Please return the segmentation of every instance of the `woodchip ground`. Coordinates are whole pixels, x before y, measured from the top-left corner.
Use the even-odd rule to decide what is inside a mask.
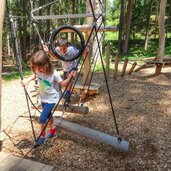
[[[58,129],[59,135],[58,137],[48,141],[45,145],[35,149],[28,153],[27,158],[48,164],[54,166],[56,170],[61,171],[120,171],[132,171],[136,170],[143,171],[167,171],[171,170],[171,95],[171,67],[163,68],[161,75],[154,77],[150,77],[150,74],[154,73],[154,68],[145,69],[131,75],[132,76],[125,75],[124,78],[118,77],[117,81],[113,81],[112,74],[110,72],[109,86],[120,135],[124,140],[129,141],[130,145],[128,153],[122,153],[113,147],[90,140],[60,128]],[[3,133],[4,141],[2,151],[11,153],[20,156],[24,155],[33,147],[33,138],[29,118],[23,116],[28,116],[28,111],[25,97],[23,89],[20,84],[20,80],[16,80],[2,83],[2,129],[7,133]],[[71,122],[103,132],[112,135],[116,135],[116,131],[113,116],[111,110],[106,87],[104,81],[99,95],[93,96],[86,102],[90,112],[86,115],[76,114],[66,114],[65,119]],[[92,82],[101,83],[104,78],[102,74],[96,74]],[[39,124],[34,120],[35,131],[37,135],[39,132]],[[32,85],[30,85],[28,90],[32,90]],[[32,115],[36,111],[32,111]],[[21,115],[24,117],[19,117]]]

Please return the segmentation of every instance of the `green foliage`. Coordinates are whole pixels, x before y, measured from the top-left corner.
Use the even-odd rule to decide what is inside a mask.
[[[160,0],[154,0],[150,1],[144,0],[137,0],[139,1],[134,1],[131,30],[131,33],[129,43],[129,49],[127,57],[130,59],[134,59],[146,57],[152,57],[156,56],[158,48],[158,25],[157,21],[159,5]],[[22,3],[25,1],[11,1],[7,0],[8,8],[6,17],[4,22],[3,39],[3,49],[4,57],[7,53],[7,35],[10,34],[8,13],[12,12],[12,15],[21,17],[15,18],[16,29],[17,31],[17,38],[21,40],[19,40],[19,46],[22,42],[21,41],[24,36],[25,38],[27,48],[26,50],[27,56],[31,54],[33,49],[40,44],[38,36],[35,30],[30,22],[30,2],[26,0],[24,6]],[[42,6],[42,8],[33,14],[38,15],[48,15],[71,14],[79,14],[86,13],[86,1],[82,0],[65,0],[59,1],[49,6],[45,5],[52,1],[47,0],[43,0],[39,1],[33,1],[34,10]],[[48,42],[50,34],[49,32],[54,29],[60,25],[71,24],[69,25],[80,24],[84,24],[86,19],[82,18],[80,19],[71,19],[51,20],[47,21],[43,20],[39,20],[37,23],[37,28],[44,41]],[[116,0],[106,0],[106,9],[106,25],[113,26],[118,26],[120,17],[121,3],[124,1]],[[111,56],[113,57],[116,52],[118,52],[118,32],[106,32],[105,36],[105,40],[103,43],[103,48],[110,44],[112,49]],[[166,25],[167,37],[165,49],[165,55],[171,55],[171,34],[169,34],[170,30],[170,24],[169,20],[170,16],[170,2],[168,2],[166,11],[167,17]],[[124,41],[126,29],[127,10],[128,0],[126,0],[124,8],[124,24],[121,37],[122,37]],[[148,46],[147,50],[144,50],[144,41],[147,29],[149,29],[149,37]],[[23,34],[22,28],[25,26],[23,20],[24,20],[21,16],[27,17],[27,24],[26,32]],[[11,76],[3,76],[7,78],[9,77],[19,77],[19,74],[15,73],[12,73]],[[10,47],[12,47],[13,42],[10,40]],[[148,23],[149,23],[149,27],[147,28]],[[22,46],[19,48],[23,49]],[[48,26],[48,21],[50,23]],[[97,70],[99,68],[97,65]],[[105,52],[103,49],[103,53]],[[105,56],[105,54],[102,55]]]
[[[158,54],[157,53],[159,42],[158,38],[154,38],[149,40],[147,50],[144,49],[144,40],[142,35],[138,33],[135,40],[131,39],[130,38],[129,45],[129,52],[127,56],[126,57],[131,60],[132,59],[137,59],[150,57],[154,57]],[[104,49],[107,45],[111,45],[111,56],[113,57],[116,52],[118,52],[118,33],[116,32],[108,32],[107,34],[106,32],[105,40],[103,43],[103,45]],[[171,55],[171,38],[167,38],[166,40],[165,47],[165,55]],[[103,50],[103,54],[105,51],[106,50]],[[125,56],[122,57],[125,58]]]
[[[9,73],[8,74],[2,75],[2,79],[5,81],[9,81],[17,79],[21,78],[20,77],[20,76],[19,72],[15,71]],[[32,75],[31,74],[32,72],[27,70],[24,70],[23,72],[24,76]]]
[[[101,64],[97,64],[95,68],[95,72],[99,72],[103,71],[102,65]]]

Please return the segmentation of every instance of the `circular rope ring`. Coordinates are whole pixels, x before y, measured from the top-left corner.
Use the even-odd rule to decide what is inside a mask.
[[[61,60],[64,61],[72,61],[76,59],[81,56],[83,52],[85,49],[85,41],[82,33],[76,28],[72,26],[65,25],[60,27],[59,27],[53,31],[51,36],[50,39],[50,43],[51,49],[55,56]],[[70,59],[66,59],[65,57],[60,55],[56,50],[56,46],[55,46],[54,42],[56,35],[58,35],[59,32],[65,29],[69,29],[76,33],[79,37],[80,38],[80,42],[81,46],[77,54]]]

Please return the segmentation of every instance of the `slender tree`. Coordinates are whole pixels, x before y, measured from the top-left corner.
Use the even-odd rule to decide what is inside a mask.
[[[127,9],[128,13],[127,11],[128,15],[127,13],[126,29],[125,39],[123,47],[123,54],[127,54],[128,52],[128,47],[130,35],[131,29],[132,18],[132,14],[134,2],[134,0],[128,0],[128,4]]]
[[[21,29],[22,27],[22,36],[20,38],[21,43],[20,41],[20,44],[22,45],[21,52],[22,58],[26,63],[26,52],[27,44],[26,46],[27,42],[27,21],[25,17],[24,17],[21,22],[22,26]],[[22,0],[22,15],[25,16],[26,16],[26,9],[27,11],[26,6],[26,0]]]
[[[1,92],[2,88],[2,40],[3,26],[4,17],[5,7],[5,0],[1,0],[1,4],[0,17],[0,58],[1,56],[0,61],[0,152],[2,148],[2,144],[1,131],[1,99],[2,93],[1,95],[2,90]]]
[[[122,37],[123,33],[124,21],[124,8],[126,0],[125,2],[125,0],[121,0],[120,11],[120,17],[119,24],[118,33],[119,31],[118,38],[118,50],[120,55],[122,52],[122,44],[123,40]]]
[[[158,18],[159,32],[159,44],[157,57],[157,61],[159,62],[163,62],[164,55],[165,45],[165,15],[167,0],[161,0],[160,3],[159,20]],[[161,72],[161,68],[163,67],[157,65],[155,73],[158,74]]]
[[[147,50],[148,41],[149,37],[150,25],[150,18],[151,14],[152,0],[150,0],[149,5],[148,3],[148,8],[146,22],[146,24],[145,33],[146,31],[145,36],[145,44],[144,49]]]

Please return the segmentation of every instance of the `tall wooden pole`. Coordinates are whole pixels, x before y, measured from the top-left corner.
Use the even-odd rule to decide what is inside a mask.
[[[3,25],[4,18],[5,8],[5,2],[6,2],[5,0],[1,0],[1,4],[0,17],[0,152],[2,148],[2,144],[1,129],[1,102],[2,92],[1,94],[2,90],[2,41]]]
[[[157,61],[159,62],[156,66],[155,74],[157,75],[161,73],[162,68],[162,64],[164,56],[165,44],[165,15],[167,0],[162,0],[160,3],[159,20],[158,18],[159,32],[159,44],[157,57]]]
[[[90,69],[90,63],[91,53],[88,53],[88,55],[86,57],[84,64],[83,80],[83,82],[84,85],[89,85],[90,81],[90,75],[91,75],[90,71],[91,67]],[[87,43],[88,37],[88,32],[85,32],[85,40]]]
[[[106,71],[107,79],[109,79],[110,67],[110,51],[111,47],[112,46],[108,45],[106,47]]]

